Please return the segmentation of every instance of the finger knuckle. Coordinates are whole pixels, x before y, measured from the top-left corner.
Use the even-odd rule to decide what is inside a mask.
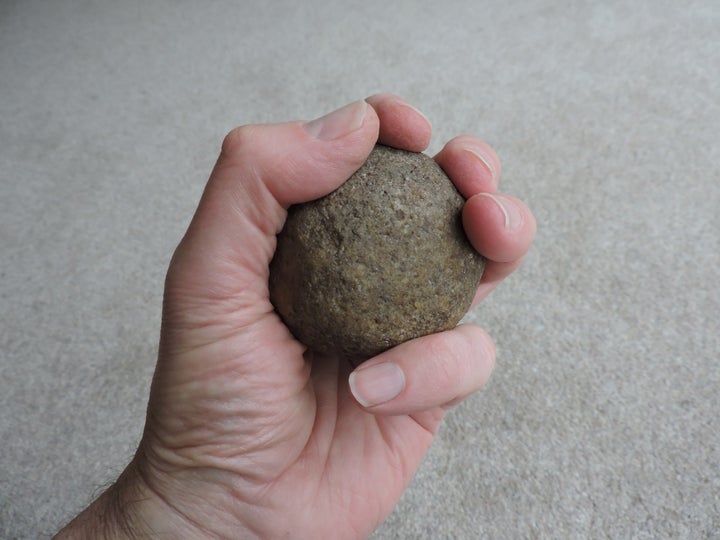
[[[230,155],[236,155],[245,152],[252,144],[255,139],[257,127],[253,125],[245,125],[234,128],[226,134],[223,140],[221,148],[222,153]]]
[[[467,352],[467,348],[462,337],[449,333],[439,335],[428,344],[429,351],[436,363],[436,377],[438,383],[444,385],[456,383],[458,378],[464,371],[463,367],[466,362]]]

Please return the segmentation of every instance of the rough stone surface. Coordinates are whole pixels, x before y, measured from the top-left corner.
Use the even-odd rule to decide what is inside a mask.
[[[291,207],[271,265],[270,282],[271,299],[281,317],[295,336],[313,350],[353,357],[369,357],[406,340],[454,327],[468,309],[484,267],[484,261],[471,247],[464,233],[460,217],[464,200],[439,166],[428,156],[377,145],[364,165],[336,191],[316,201]]]

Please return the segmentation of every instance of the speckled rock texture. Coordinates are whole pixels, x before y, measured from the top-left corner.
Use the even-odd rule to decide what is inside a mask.
[[[442,169],[427,155],[377,145],[363,166],[337,190],[319,200],[291,207],[271,265],[270,282],[271,299],[281,317],[296,337],[315,351],[357,358],[367,358],[410,339],[454,327],[467,311],[484,268],[484,260],[473,250],[464,233],[460,217],[464,200]]]

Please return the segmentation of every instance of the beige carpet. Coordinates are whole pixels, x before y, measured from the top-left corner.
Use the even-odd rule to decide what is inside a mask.
[[[435,126],[432,152],[457,133],[472,133],[488,140],[503,158],[504,189],[526,199],[539,219],[538,239],[524,267],[468,317],[485,325],[497,340],[499,355],[495,374],[486,389],[453,411],[406,495],[374,538],[622,538],[720,538],[720,44],[720,4],[716,1],[454,1],[278,2],[216,0],[207,2],[63,0],[0,1],[0,473],[0,538],[46,538],[117,476],[132,454],[140,436],[157,343],[164,270],[193,210],[226,131],[238,124],[314,117],[378,90],[400,93],[426,113]]]

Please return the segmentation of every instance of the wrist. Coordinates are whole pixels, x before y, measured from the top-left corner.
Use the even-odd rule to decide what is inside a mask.
[[[126,539],[164,537],[168,535],[185,538],[198,538],[202,537],[199,531],[166,503],[146,484],[133,461],[125,470],[116,482],[56,535],[56,540],[73,539]]]

